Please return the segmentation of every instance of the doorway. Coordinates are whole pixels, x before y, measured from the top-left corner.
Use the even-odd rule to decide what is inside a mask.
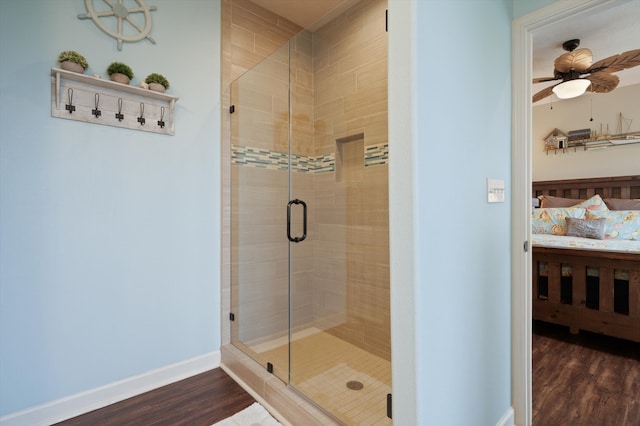
[[[513,27],[513,49],[512,53],[513,67],[513,112],[512,201],[512,240],[514,249],[512,254],[512,402],[515,412],[515,423],[519,425],[531,425],[532,392],[531,355],[531,323],[532,319],[531,306],[531,256],[528,250],[528,244],[530,232],[532,165],[532,109],[531,100],[532,92],[531,83],[533,76],[532,69],[533,47],[532,38],[535,31],[552,24],[557,23],[582,13],[593,12],[625,1],[590,0],[583,2],[557,2],[514,20]],[[522,283],[529,283],[525,287]]]

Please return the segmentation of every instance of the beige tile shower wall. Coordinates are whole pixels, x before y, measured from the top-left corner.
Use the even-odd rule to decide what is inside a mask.
[[[233,287],[233,309],[236,319],[233,325],[237,332],[233,335],[246,344],[259,343],[266,336],[277,336],[286,335],[288,328],[288,273],[287,242],[283,235],[282,223],[283,207],[288,199],[288,179],[286,173],[279,171],[244,167],[232,166],[233,179],[231,212],[234,218],[231,233],[232,282],[238,284]]]
[[[231,104],[231,82],[277,50],[302,28],[246,0],[222,0],[221,9],[221,34],[222,44],[221,71],[222,79],[221,153],[222,215],[221,288],[222,344],[228,344],[231,340],[231,325],[229,319],[232,301],[239,297],[238,288],[232,296],[231,281],[232,268],[231,261],[232,234],[231,225],[232,176],[231,157],[231,116],[228,112]],[[259,113],[255,118],[260,119]]]
[[[314,269],[314,312],[318,326],[328,329],[334,334],[383,358],[390,359],[389,259],[388,246],[388,169],[387,165],[364,167],[364,159],[354,159],[348,150],[343,153],[348,156],[343,163],[337,160],[335,173],[315,175],[315,215],[319,236],[315,246]],[[370,0],[362,2],[314,33],[314,155],[336,151],[336,140],[361,133],[365,135],[358,148],[388,142],[387,117],[387,35],[385,29],[386,0]]]
[[[234,80],[285,44],[288,40],[303,29],[299,26],[247,0],[224,0],[223,7],[230,8],[230,54],[231,80]]]
[[[313,155],[314,121],[314,89],[313,66],[312,33],[305,30],[291,40],[291,72],[290,76],[291,86],[291,151],[296,154],[309,156]]]
[[[315,32],[313,40],[314,56],[315,122],[315,155],[334,150],[335,139],[365,132],[365,146],[388,141],[387,118],[387,34],[385,28],[387,0],[367,0],[360,3]]]

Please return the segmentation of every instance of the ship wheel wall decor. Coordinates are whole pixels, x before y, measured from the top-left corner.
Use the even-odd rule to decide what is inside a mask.
[[[122,46],[123,42],[137,42],[145,38],[155,45],[155,40],[149,35],[152,25],[151,12],[158,9],[154,6],[147,6],[143,0],[132,0],[128,4],[138,6],[128,8],[125,4],[124,0],[85,0],[85,4],[87,13],[78,15],[78,19],[92,19],[96,26],[108,35],[116,39],[118,50],[122,50]],[[144,25],[133,17],[141,14],[144,19]],[[109,18],[116,18],[116,25],[107,25]],[[94,7],[94,3],[102,4],[102,9]]]

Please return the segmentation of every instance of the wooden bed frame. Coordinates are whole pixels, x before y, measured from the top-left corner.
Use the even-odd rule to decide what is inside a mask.
[[[573,333],[583,330],[604,334],[633,341],[640,342],[640,255],[632,253],[620,253],[588,250],[534,247],[532,251],[533,286],[533,319],[568,326]],[[548,195],[569,198],[586,199],[597,193],[604,198],[640,198],[640,175],[632,176],[533,182],[532,189],[533,196]],[[615,280],[615,269],[628,271],[628,282]],[[572,269],[572,278],[563,280],[561,270],[563,265],[570,265]],[[599,278],[591,278],[587,276],[587,267],[599,268]],[[547,277],[540,276],[539,262],[547,262]]]

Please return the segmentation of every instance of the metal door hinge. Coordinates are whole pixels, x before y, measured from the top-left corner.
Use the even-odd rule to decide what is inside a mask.
[[[523,247],[523,249],[525,253],[529,251],[529,242],[527,241],[525,241]]]
[[[230,321],[235,321],[235,317],[234,313],[230,313],[229,316]]]
[[[231,114],[235,112],[235,105],[231,105],[229,109],[230,114]]]
[[[387,417],[391,419],[392,417],[392,394],[387,394]]]

